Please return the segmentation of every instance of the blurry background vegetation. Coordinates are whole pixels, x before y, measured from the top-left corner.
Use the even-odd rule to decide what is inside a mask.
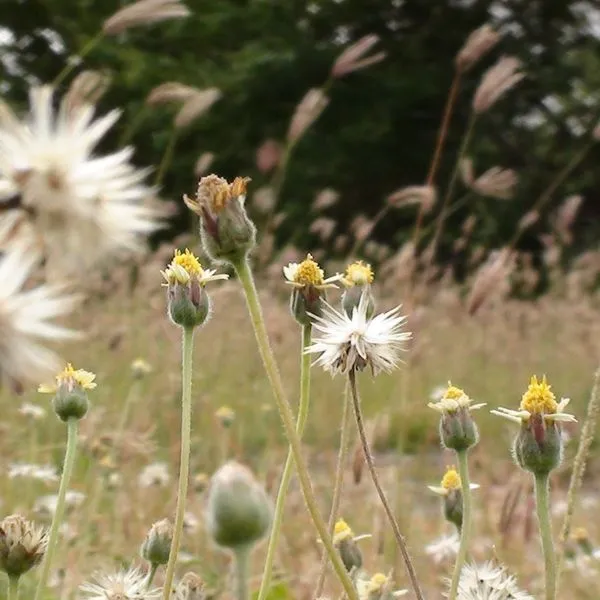
[[[487,200],[452,214],[441,246],[448,251],[466,214],[480,213],[471,242],[497,248],[509,241],[519,220],[562,166],[587,143],[586,138],[600,116],[600,11],[600,2],[512,0],[188,0],[191,17],[130,30],[118,36],[104,38],[73,72],[89,69],[109,70],[113,84],[100,102],[100,113],[120,106],[125,113],[107,143],[115,145],[135,119],[131,142],[136,146],[136,163],[157,166],[168,143],[175,106],[146,107],[144,102],[151,89],[169,80],[203,88],[217,86],[224,94],[211,110],[179,133],[175,158],[164,179],[161,196],[178,200],[195,189],[194,165],[203,151],[216,154],[210,170],[229,178],[241,174],[253,177],[255,189],[267,183],[272,174],[261,173],[256,164],[256,151],[266,139],[284,140],[292,113],[308,89],[324,84],[335,59],[348,44],[371,32],[381,37],[377,49],[387,52],[385,61],[332,82],[329,88],[330,104],[296,147],[281,188],[280,200],[288,218],[276,232],[280,246],[292,236],[297,246],[311,248],[308,207],[317,192],[328,186],[340,192],[340,201],[326,211],[343,228],[356,214],[375,215],[391,192],[403,186],[424,183],[454,68],[454,57],[470,32],[487,21],[504,34],[500,44],[466,76],[437,181],[447,183],[469,114],[471,97],[483,71],[504,53],[521,58],[528,77],[479,121],[472,149],[477,173],[497,164],[518,171],[520,178],[516,199],[511,202]],[[115,0],[5,0],[0,3],[0,90],[9,103],[26,108],[28,83],[53,81],[68,61],[98,34],[105,19],[126,3]],[[576,234],[571,254],[584,250],[598,237],[596,198],[600,183],[600,149],[595,147],[567,183],[559,188],[541,219],[520,242],[522,249],[539,250],[538,235],[548,229],[548,215],[569,193],[583,194],[585,201],[574,228]],[[384,218],[373,233],[374,238],[398,248],[410,236],[417,206]],[[181,214],[174,219],[171,234],[188,227],[189,219],[181,204]],[[73,74],[61,85],[67,89]]]

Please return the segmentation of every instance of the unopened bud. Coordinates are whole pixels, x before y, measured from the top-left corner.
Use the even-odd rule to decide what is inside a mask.
[[[355,540],[353,531],[342,518],[336,522],[334,531],[333,542],[339,553],[342,561],[348,572],[355,572],[362,567],[363,561],[361,552]]]
[[[264,489],[257,481],[249,469],[236,462],[231,461],[219,469],[212,477],[208,498],[206,516],[208,532],[216,544],[224,548],[239,550],[254,544],[266,535],[272,522],[272,504]]]
[[[163,565],[168,563],[173,535],[173,526],[168,519],[164,519],[153,524],[148,533],[141,547],[140,553],[143,559],[147,561],[152,565]]]
[[[545,422],[543,414],[532,414],[527,423],[523,423],[514,441],[513,452],[515,460],[520,467],[539,476],[547,475],[561,463],[563,450],[561,435],[558,424],[551,422]]]
[[[206,584],[200,576],[192,572],[187,572],[182,578],[177,585],[175,591],[175,600],[204,600],[207,596]]]

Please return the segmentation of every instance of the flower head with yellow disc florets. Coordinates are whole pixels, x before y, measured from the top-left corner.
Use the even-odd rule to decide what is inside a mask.
[[[342,306],[344,311],[351,317],[352,312],[359,304],[362,297],[365,296],[367,300],[367,314],[370,318],[375,310],[375,300],[371,292],[371,285],[374,280],[374,274],[370,265],[359,260],[348,265],[344,274],[341,280],[346,289],[342,297]]]

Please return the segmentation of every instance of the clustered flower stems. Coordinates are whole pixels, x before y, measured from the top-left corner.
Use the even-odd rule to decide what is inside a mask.
[[[67,442],[62,474],[59,486],[56,508],[53,517],[49,534],[47,550],[42,565],[37,588],[35,594],[35,600],[41,600],[44,591],[46,587],[53,559],[58,543],[59,530],[64,517],[66,506],[66,496],[69,484],[73,471],[77,452],[78,430],[78,423],[79,419],[76,417],[70,417],[67,421]]]
[[[350,388],[353,408],[360,440],[367,465],[375,487],[391,526],[396,542],[401,553],[414,591],[418,600],[424,600],[424,599],[412,560],[408,551],[407,545],[386,495],[380,483],[369,445],[363,421],[362,412],[356,381],[356,373],[353,367],[348,374]]]
[[[286,496],[294,465],[293,453],[290,446],[282,474],[276,502],[272,528],[269,540],[261,584],[257,600],[265,600],[269,590],[272,576],[272,570],[277,546],[279,540],[284,511]],[[301,346],[300,398],[296,426],[297,435],[301,440],[304,430],[308,414],[310,401],[310,373],[311,359],[310,354],[306,353],[306,349],[311,345],[312,326],[308,324],[302,326]]]
[[[534,474],[535,489],[536,509],[539,526],[542,549],[544,557],[545,573],[545,600],[556,600],[556,579],[557,575],[556,558],[552,536],[552,530],[550,513],[549,492],[549,473],[544,474]]]
[[[280,374],[270,345],[252,272],[245,255],[232,263],[243,288],[259,351],[271,385],[293,455],[307,508],[339,579],[349,600],[358,600],[356,591],[348,574],[334,547],[326,525],[320,513],[315,499],[309,474],[302,455],[300,440],[295,430],[293,415],[290,405],[286,398]]]
[[[332,537],[338,516],[339,507],[342,495],[344,470],[350,435],[349,436],[351,412],[349,408],[349,383],[347,382],[345,387],[341,421],[341,427],[338,454],[330,512],[328,522],[328,529]],[[318,578],[313,598],[321,598],[328,565],[327,554],[324,550],[322,558]]]
[[[163,600],[170,600],[177,558],[180,546],[184,523],[185,507],[189,477],[189,468],[191,441],[191,403],[192,381],[192,363],[194,328],[185,325],[182,329],[182,406],[181,429],[181,446],[180,469],[176,510],[173,536],[163,589]]]
[[[462,503],[462,524],[460,528],[460,544],[451,582],[449,600],[456,600],[461,573],[466,561],[471,536],[472,522],[472,503],[471,488],[468,464],[468,449],[456,451],[460,479],[461,481]]]

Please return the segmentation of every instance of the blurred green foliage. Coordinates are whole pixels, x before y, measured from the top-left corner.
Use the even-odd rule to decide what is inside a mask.
[[[320,189],[329,186],[341,192],[341,202],[326,211],[344,227],[358,214],[375,215],[389,193],[403,186],[424,183],[453,71],[454,57],[471,31],[487,21],[504,33],[500,45],[469,73],[462,87],[437,182],[446,185],[470,110],[470,100],[484,69],[505,53],[521,58],[528,77],[479,121],[472,150],[478,173],[496,164],[516,169],[521,176],[517,198],[509,203],[483,199],[452,215],[442,247],[449,249],[467,212],[479,213],[481,225],[474,230],[473,242],[498,247],[512,237],[517,222],[559,169],[586,143],[579,129],[590,130],[599,117],[600,42],[589,26],[591,12],[598,3],[536,0],[310,0],[187,0],[191,17],[132,29],[118,36],[104,38],[61,86],[66,89],[73,75],[84,68],[108,70],[113,84],[100,103],[100,112],[118,105],[125,114],[105,144],[114,146],[135,118],[132,140],[139,165],[158,165],[168,140],[175,107],[144,107],[149,90],[168,80],[200,87],[218,86],[224,94],[211,110],[180,133],[175,157],[164,181],[162,195],[175,200],[195,190],[194,164],[201,153],[209,151],[217,155],[211,169],[229,178],[239,174],[252,176],[255,189],[270,180],[256,168],[256,149],[268,138],[284,140],[292,113],[307,90],[328,81],[330,66],[345,46],[371,32],[381,37],[377,49],[388,53],[385,61],[330,83],[330,105],[294,150],[281,190],[280,201],[289,216],[277,232],[281,244],[292,238],[301,247],[311,247],[309,204]],[[25,108],[29,82],[50,82],[61,72],[68,60],[98,34],[105,19],[126,3],[115,0],[6,0],[0,4],[0,24],[13,35],[4,38],[1,84],[7,101]],[[598,234],[594,208],[600,176],[595,168],[600,152],[595,147],[567,183],[559,188],[547,210],[554,208],[570,193],[583,193],[587,200],[577,222],[575,249],[586,247]],[[375,237],[396,247],[411,233],[416,208],[392,213],[376,228]],[[522,243],[533,250],[538,246],[537,235],[549,229],[548,211]],[[183,209],[172,230],[185,228],[190,220]]]

